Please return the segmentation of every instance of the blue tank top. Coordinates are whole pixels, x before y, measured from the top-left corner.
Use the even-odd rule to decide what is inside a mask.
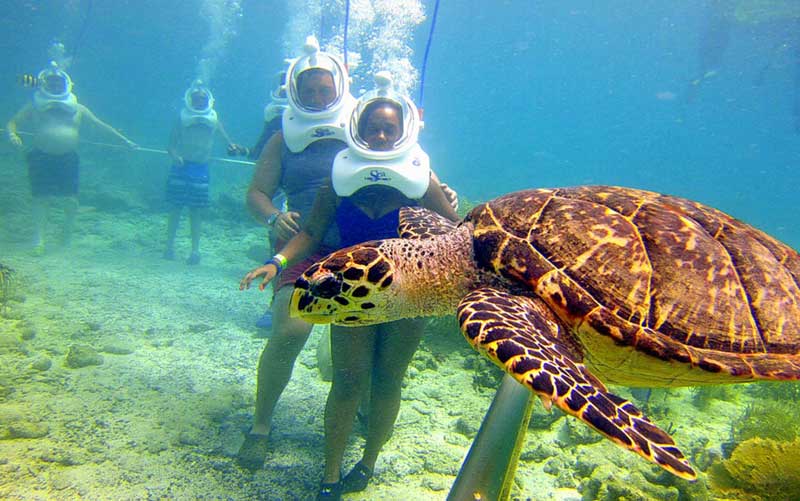
[[[346,197],[341,200],[336,212],[336,220],[340,236],[341,248],[347,247],[371,240],[398,238],[398,231],[400,207],[376,219],[372,219]]]
[[[288,210],[300,213],[301,217],[301,227],[305,222],[305,218],[310,214],[318,189],[327,183],[330,177],[334,158],[338,152],[346,148],[346,144],[342,141],[333,139],[320,139],[307,146],[302,152],[292,153],[284,143],[281,160],[282,174],[280,185],[287,195]],[[338,247],[339,236],[335,225],[331,225],[321,242],[322,246]]]

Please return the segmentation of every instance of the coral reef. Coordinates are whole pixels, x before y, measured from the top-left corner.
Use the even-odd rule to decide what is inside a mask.
[[[715,487],[728,493],[738,499],[781,500],[800,498],[800,438],[789,442],[784,442],[772,439],[751,438],[738,445],[734,450],[730,458],[714,464],[708,472],[712,483]]]

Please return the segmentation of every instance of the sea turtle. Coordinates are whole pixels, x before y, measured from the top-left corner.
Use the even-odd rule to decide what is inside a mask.
[[[796,380],[800,378],[800,255],[783,243],[717,210],[689,200],[641,190],[606,186],[581,186],[568,188],[528,190],[509,194],[474,208],[458,226],[422,209],[404,208],[398,230],[402,238],[368,242],[335,252],[310,267],[296,282],[290,312],[311,322],[362,325],[408,317],[449,314],[456,308],[461,330],[474,347],[538,395],[547,406],[552,403],[615,442],[685,479],[697,476],[670,436],[650,422],[632,403],[609,392],[604,383],[652,387],[687,386],[765,380]]]

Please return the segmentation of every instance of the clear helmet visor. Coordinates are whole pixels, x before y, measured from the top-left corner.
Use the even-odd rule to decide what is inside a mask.
[[[51,68],[41,71],[38,76],[39,89],[46,97],[53,99],[63,99],[67,97],[71,94],[73,86],[71,79],[67,73],[58,69]]]
[[[420,124],[417,108],[408,98],[388,89],[376,89],[365,94],[359,99],[352,114],[348,129],[348,145],[361,157],[373,159],[387,159],[396,158],[404,154],[417,144]]]
[[[210,112],[214,106],[214,99],[211,91],[198,82],[196,82],[184,93],[184,103],[187,109],[191,112],[201,114]]]
[[[343,98],[349,91],[348,77],[344,65],[339,59],[332,55],[320,52],[314,53],[297,59],[289,69],[286,82],[286,88],[289,105],[302,112],[311,114],[338,110],[342,106]]]

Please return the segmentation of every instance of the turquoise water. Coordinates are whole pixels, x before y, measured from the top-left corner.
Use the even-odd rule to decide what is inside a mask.
[[[0,148],[0,263],[16,269],[16,281],[0,322],[0,497],[16,499],[143,499],[148,498],[313,499],[322,470],[322,414],[328,386],[317,374],[314,345],[323,332],[315,330],[276,412],[275,437],[264,470],[253,474],[237,467],[233,457],[251,418],[256,364],[264,341],[254,337],[253,324],[265,307],[269,295],[237,291],[238,279],[265,255],[263,230],[252,222],[243,204],[252,166],[222,162],[212,165],[212,209],[203,233],[201,266],[187,267],[188,221],[181,220],[176,264],[161,260],[166,222],[164,187],[169,159],[158,152],[123,150],[110,137],[87,126],[82,133],[81,209],[71,248],[56,246],[61,212],[53,210],[45,256],[31,257],[30,199],[23,157],[5,140]],[[522,188],[594,184],[624,185],[684,196],[724,210],[798,249],[797,189],[800,184],[800,137],[793,128],[798,34],[790,2],[750,2],[763,15],[733,19],[726,50],[691,102],[685,100],[688,83],[698,76],[698,45],[708,16],[701,2],[615,1],[607,2],[442,1],[425,76],[425,127],[420,139],[439,175],[472,203]],[[254,144],[275,73],[311,28],[325,42],[340,47],[344,2],[258,2],[77,0],[25,2],[4,10],[0,65],[5,82],[0,115],[9,119],[30,97],[30,90],[14,83],[17,75],[37,72],[47,63],[50,41],[60,39],[75,57],[69,69],[79,101],[143,147],[163,151],[187,87],[201,72],[211,85],[221,119],[235,142]],[[648,463],[586,433],[576,420],[564,418],[530,427],[512,495],[521,499],[620,498],[618,474],[644,498],[719,499],[732,495],[710,482],[706,469],[753,402],[783,402],[780,395],[752,386],[706,397],[690,389],[656,392],[647,411],[664,429],[672,423],[676,440],[704,473],[694,486],[661,477]],[[444,499],[492,396],[497,371],[480,363],[453,326],[434,328],[413,362],[396,431],[379,459],[376,478],[367,490],[348,499]],[[369,70],[378,68],[368,47],[382,39],[414,67],[403,76],[417,83],[434,2],[396,1],[397,19],[412,19],[420,7],[428,17],[399,27],[365,15],[353,17],[351,50],[359,52],[363,65],[354,69],[353,93],[370,88]],[[94,345],[105,358],[102,365],[71,370],[64,360],[74,344]],[[344,464],[356,462],[363,440],[355,437]],[[214,154],[225,158],[225,146],[218,141]]]

